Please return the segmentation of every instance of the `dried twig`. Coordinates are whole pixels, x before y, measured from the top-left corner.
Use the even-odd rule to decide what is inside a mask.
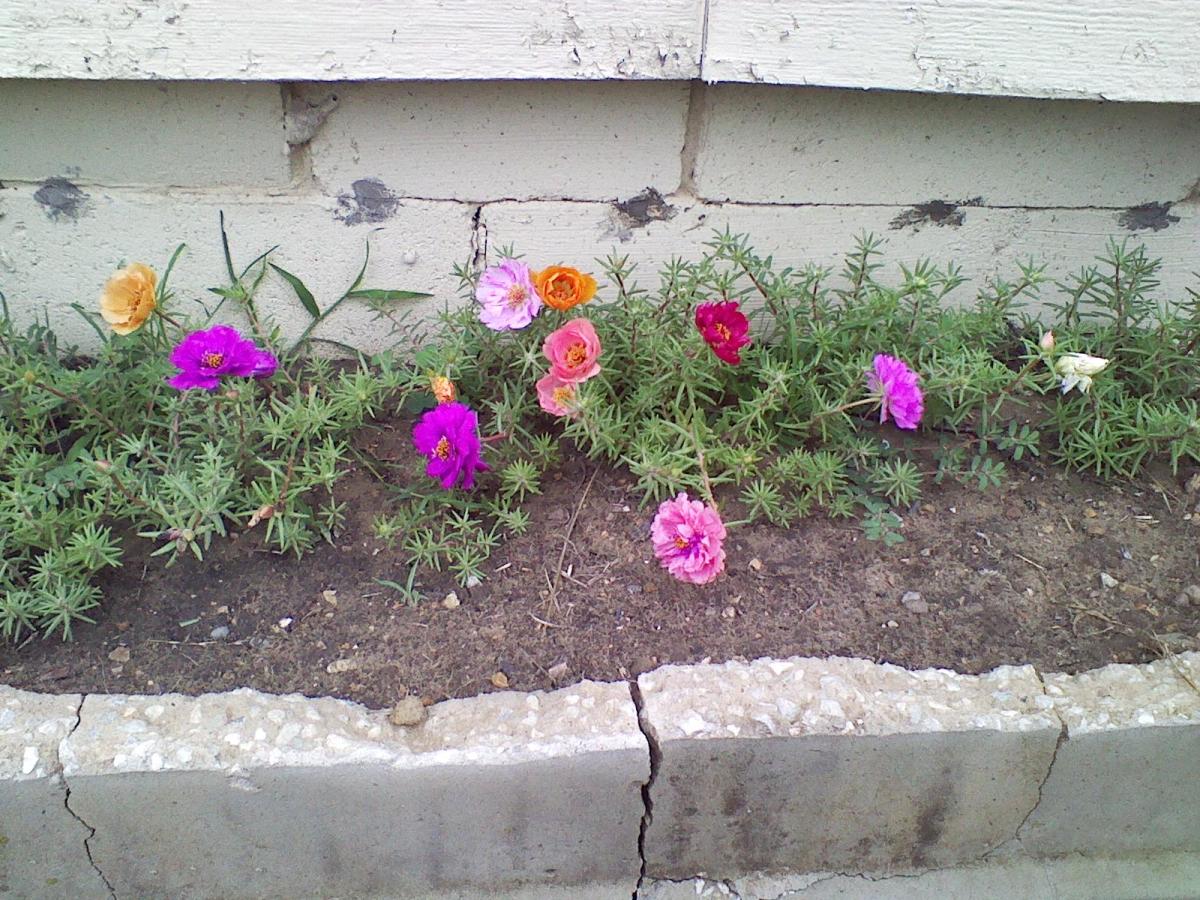
[[[586,484],[579,501],[568,523],[558,561],[555,570],[555,576],[545,603],[544,608],[558,610],[557,596],[561,582],[563,565],[565,557],[576,522],[586,500],[593,482],[599,470],[594,469]]]

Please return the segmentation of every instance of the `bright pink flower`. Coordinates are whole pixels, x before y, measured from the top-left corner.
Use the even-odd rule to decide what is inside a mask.
[[[552,371],[536,382],[538,398],[541,408],[552,415],[574,417],[579,413],[576,404],[577,386],[575,382],[565,381]]]
[[[480,304],[479,317],[483,324],[495,331],[517,330],[527,327],[543,307],[543,303],[534,285],[529,267],[517,260],[505,259],[498,264],[485,270],[480,277],[476,289],[476,300]]]
[[[428,410],[415,425],[412,432],[414,447],[428,459],[426,474],[440,481],[445,490],[452,490],[461,477],[463,488],[472,488],[476,471],[486,471],[489,467],[480,459],[481,443],[478,433],[478,422],[476,413],[462,403],[445,403]]]
[[[740,311],[738,300],[713,303],[704,303],[697,306],[695,313],[695,323],[705,341],[719,358],[729,364],[736,365],[740,363],[740,349],[751,342],[748,336],[749,324],[747,317]]]
[[[887,354],[878,354],[874,357],[872,369],[867,372],[868,389],[879,395],[881,406],[880,423],[887,422],[890,415],[898,428],[911,430],[916,428],[923,414],[923,396],[918,384],[919,376],[902,361]]]
[[[235,328],[223,324],[187,335],[172,351],[169,359],[180,371],[166,381],[169,385],[179,390],[200,389],[211,391],[217,390],[222,376],[247,377],[270,377],[278,364],[273,354],[258,348],[252,340],[243,337]]]
[[[598,335],[588,319],[577,318],[572,320],[546,337],[543,347],[543,352],[551,364],[551,372],[564,382],[581,383],[593,377],[602,370],[597,361],[602,351]]]
[[[661,563],[676,579],[695,584],[706,584],[715,579],[724,569],[725,554],[722,544],[726,536],[726,530],[716,510],[697,500],[689,500],[686,493],[680,493],[674,499],[665,501],[660,506],[651,528],[651,538],[655,554]]]

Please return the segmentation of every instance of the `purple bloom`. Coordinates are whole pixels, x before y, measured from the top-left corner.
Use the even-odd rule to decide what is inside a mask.
[[[439,404],[425,413],[413,429],[413,443],[418,451],[429,459],[425,474],[440,481],[443,489],[452,490],[461,476],[463,488],[470,489],[473,485],[476,471],[485,471],[489,468],[480,458],[481,443],[478,433],[478,420],[475,412],[462,403]]]
[[[250,374],[254,379],[263,379],[268,378],[274,374],[278,367],[278,361],[275,355],[269,350],[260,350],[256,349],[255,353],[254,366]]]
[[[534,285],[529,267],[522,262],[505,258],[499,265],[488,268],[480,276],[476,289],[476,299],[480,306],[479,315],[481,322],[494,331],[518,330],[525,328],[540,311],[543,303]]]
[[[923,414],[923,396],[918,384],[919,376],[902,361],[887,354],[878,354],[874,357],[872,369],[867,372],[868,389],[879,395],[881,406],[880,423],[887,422],[890,414],[898,428],[911,430],[916,428]]]
[[[216,391],[222,376],[248,377],[266,377],[273,373],[276,362],[274,356],[268,352],[259,350],[253,341],[242,337],[236,329],[226,325],[218,325],[206,330],[194,332],[182,340],[171,352],[170,360],[181,371],[166,382],[178,390],[198,389]]]

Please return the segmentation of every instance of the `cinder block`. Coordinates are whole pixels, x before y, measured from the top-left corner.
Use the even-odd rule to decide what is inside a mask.
[[[1200,239],[1200,208],[1192,204],[1173,207],[1162,219],[1160,229],[1129,230],[1118,211],[1002,209],[962,206],[952,209],[887,206],[798,206],[709,204],[674,196],[665,198],[670,218],[635,219],[607,203],[501,203],[485,205],[480,221],[486,226],[490,261],[495,261],[497,247],[511,244],[536,264],[563,262],[586,267],[590,261],[614,252],[639,264],[636,280],[644,287],[658,286],[657,268],[674,256],[698,260],[714,230],[748,233],[757,252],[774,257],[779,266],[826,265],[838,273],[857,236],[868,231],[883,239],[883,267],[875,277],[886,283],[899,283],[901,263],[911,265],[921,258],[957,263],[970,281],[951,296],[969,304],[990,277],[1018,278],[1017,264],[1032,259],[1046,264],[1053,277],[1062,278],[1094,262],[1110,238],[1145,243],[1150,253],[1164,260],[1154,297],[1176,301],[1187,296],[1184,289],[1197,286],[1194,249]],[[1053,286],[1046,286],[1043,297],[1057,299]]]
[[[117,267],[134,260],[153,265],[160,274],[178,243],[188,245],[171,277],[176,309],[201,313],[197,300],[213,305],[217,299],[206,289],[228,283],[218,224],[219,212],[224,212],[235,264],[239,269],[272,246],[280,245],[270,259],[303,279],[324,309],[348,288],[360,270],[368,239],[372,254],[363,286],[433,292],[434,298],[395,305],[396,314],[412,314],[414,326],[457,298],[457,280],[451,276],[452,265],[470,257],[473,207],[464,204],[400,201],[384,193],[336,198],[169,192],[165,193],[85,188],[73,214],[55,214],[27,187],[0,191],[0,285],[18,322],[28,322],[46,310],[64,342],[94,346],[96,335],[69,305],[74,302],[93,310],[106,279]],[[348,301],[316,333],[371,352],[400,341],[360,302]],[[270,271],[259,292],[259,308],[294,338],[310,320],[288,284]]]
[[[329,192],[343,191],[358,178],[379,178],[400,196],[480,200],[553,198],[608,200],[628,198],[651,186],[666,194],[679,185],[689,88],[686,82],[615,82],[510,81],[504,82],[411,82],[307,87],[303,97],[319,110],[336,94],[337,104],[311,141],[313,173]]]
[[[541,885],[575,896],[631,895],[640,872],[637,838],[642,811],[640,788],[649,775],[649,756],[626,685],[587,683],[552,693],[497,694],[436,705],[424,723],[409,730],[389,725],[385,714],[337,700],[268,696],[245,690],[196,698],[88,696],[79,728],[63,748],[64,772],[72,787],[72,805],[96,830],[92,855],[120,896],[253,897],[345,896],[433,897],[515,893]]]
[[[0,131],[0,180],[40,181],[50,178],[64,178],[74,182],[111,185],[212,186],[220,185],[283,186],[290,181],[288,153],[283,130],[283,104],[278,85],[265,83],[111,81],[0,80],[0,121],[7,123]]]
[[[644,842],[648,876],[681,879],[700,872],[720,880],[754,872],[864,871],[937,867],[974,860],[1012,838],[1035,803],[1062,727],[1056,717],[1038,708],[1043,690],[1032,667],[1004,667],[981,677],[940,670],[911,671],[861,660],[833,658],[663,668],[639,677],[646,723],[662,754],[651,794],[653,816]]]
[[[978,198],[987,205],[1038,207],[1128,207],[1146,203],[1178,201],[1187,196],[1200,178],[1200,121],[1191,105],[1060,101],[838,90],[805,87],[725,84],[705,91],[703,123],[694,178],[698,195],[706,199],[782,203],[858,203],[908,205],[935,200],[961,202]]]
[[[1046,691],[1068,727],[1069,740],[1060,747],[1038,806],[1020,835],[1024,852],[1048,856],[1075,853],[1134,854],[1149,850],[1200,850],[1200,693],[1179,674],[1176,665],[1189,672],[1193,683],[1200,683],[1200,653],[1191,653],[1145,665],[1113,665],[1077,675],[1046,675]]]
[[[109,896],[100,877],[89,863],[84,842],[91,832],[66,809],[66,789],[60,776],[59,745],[75,725],[81,695],[47,695],[25,692],[0,685],[0,898],[23,900],[30,898],[105,898]]]

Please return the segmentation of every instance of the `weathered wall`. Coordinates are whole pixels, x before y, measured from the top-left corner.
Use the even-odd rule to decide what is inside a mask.
[[[236,259],[244,262],[277,243],[276,261],[300,275],[326,303],[354,278],[368,237],[373,245],[368,284],[433,291],[430,310],[455,297],[454,262],[494,260],[499,246],[514,244],[534,262],[589,262],[614,250],[640,262],[643,279],[672,254],[696,255],[714,227],[746,231],[782,261],[834,264],[864,229],[886,237],[891,265],[924,256],[958,261],[977,284],[1033,255],[1061,276],[1080,267],[1112,237],[1143,240],[1165,260],[1162,296],[1180,296],[1194,278],[1200,221],[1200,116],[1193,105],[977,97],[676,81],[287,83],[24,80],[0,81],[0,289],[23,320],[45,310],[69,339],[87,342],[91,334],[68,305],[91,305],[107,274],[124,261],[139,259],[161,267],[178,242],[189,245],[174,280],[184,301],[225,280],[216,220],[225,211]],[[326,334],[373,350],[386,342],[383,331],[364,311],[344,310]],[[288,287],[272,275],[264,286],[264,302],[294,334],[304,323]]]

